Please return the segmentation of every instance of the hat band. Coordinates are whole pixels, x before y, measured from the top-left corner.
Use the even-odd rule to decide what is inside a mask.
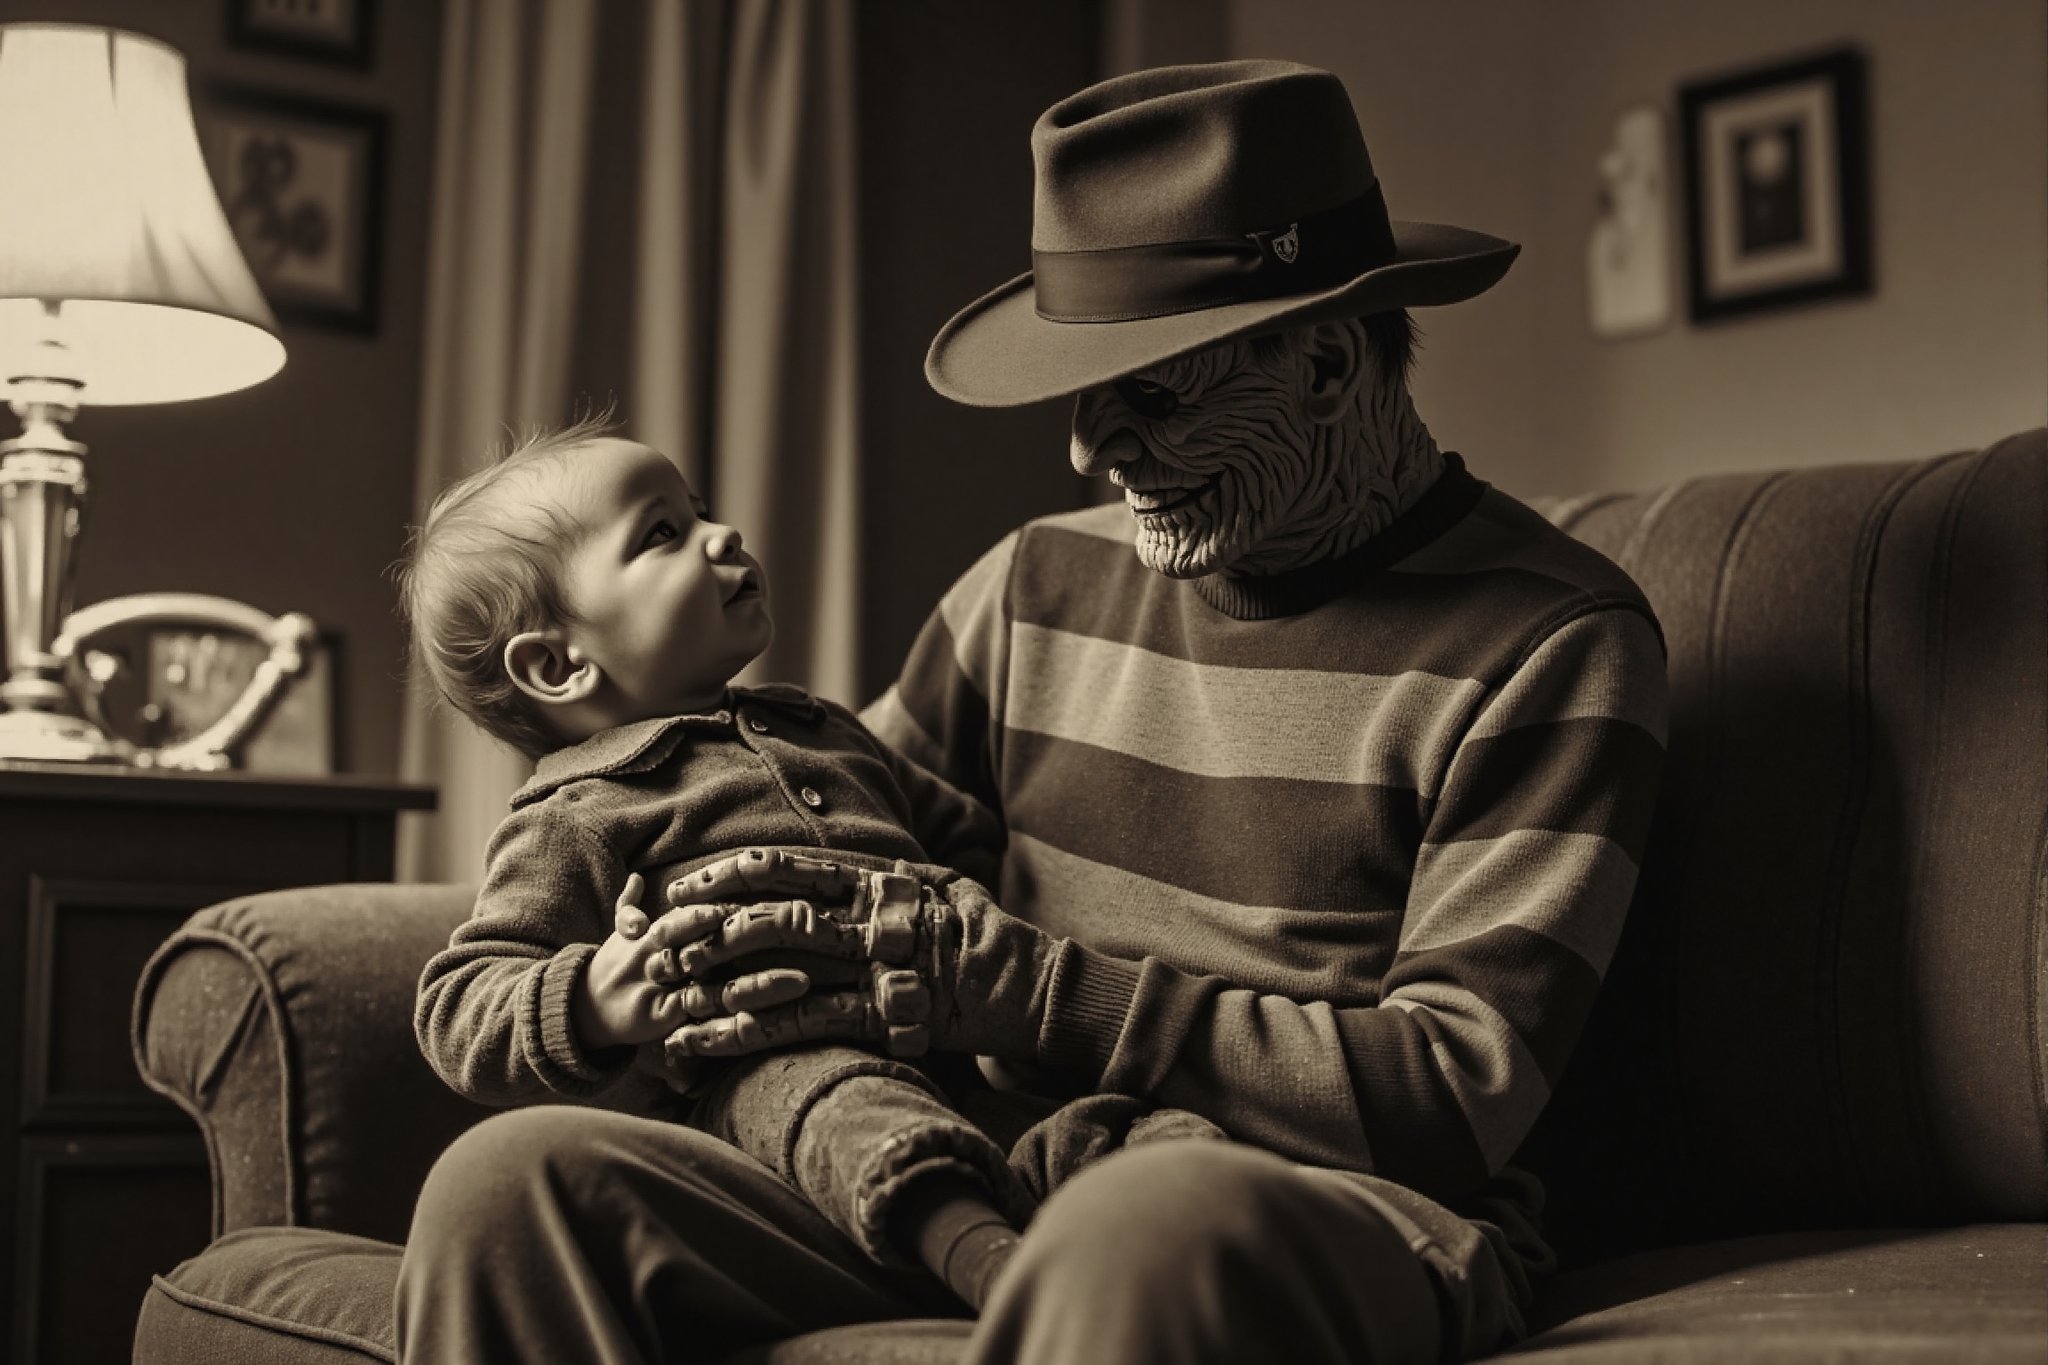
[[[1397,251],[1378,181],[1352,200],[1271,229],[1233,238],[1217,238],[1072,252],[1033,252],[1035,308],[1041,318],[1059,323],[1112,322],[1164,316],[1330,288],[1394,260]]]

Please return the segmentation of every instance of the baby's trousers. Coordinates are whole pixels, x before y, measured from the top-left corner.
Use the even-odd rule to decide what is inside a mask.
[[[1423,1362],[1491,1347],[1509,1305],[1507,1283],[1487,1256],[1472,1255],[1451,1275],[1442,1258],[1462,1245],[1459,1226],[1420,1226],[1403,1210],[1349,1180],[1226,1141],[1166,1141],[1113,1152],[1064,1183],[1038,1211],[978,1323],[970,1323],[931,1276],[877,1265],[769,1168],[716,1138],[682,1125],[577,1107],[549,1106],[494,1115],[458,1139],[434,1166],[418,1201],[395,1302],[402,1365],[623,1365],[627,1362],[821,1361],[791,1337],[829,1327],[918,1317],[933,1359],[969,1365],[1061,1365],[1094,1360],[1144,1365],[1283,1360],[1310,1365]]]
[[[1005,1152],[985,1133],[955,1111],[940,1088],[922,1072],[906,1063],[848,1046],[819,1044],[743,1060],[697,1102],[690,1123],[738,1148],[776,1172],[876,1261],[901,1267],[916,1264],[887,1238],[897,1198],[913,1181],[938,1172],[960,1177],[986,1189],[991,1203],[1021,1229],[1035,1203],[1025,1185],[1011,1175]]]

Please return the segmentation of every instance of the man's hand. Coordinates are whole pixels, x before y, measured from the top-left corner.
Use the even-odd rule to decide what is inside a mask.
[[[698,983],[746,960],[800,966],[814,990],[804,998],[766,1007],[750,1004],[722,1017],[685,1022],[668,1037],[666,1051],[672,1069],[699,1057],[743,1055],[815,1039],[881,1042],[898,1055],[916,1055],[928,1046],[1035,1058],[1039,1006],[1054,944],[1036,930],[1001,912],[978,884],[945,869],[900,863],[887,873],[836,862],[824,855],[755,849],[729,857],[669,884],[667,896],[675,907],[647,932],[660,949],[647,960],[657,980]]]
[[[670,882],[666,896],[675,909],[654,930],[673,954],[654,964],[667,980],[697,979],[734,960],[769,950],[789,950],[853,962],[909,963],[916,952],[929,889],[914,875],[870,870],[782,850],[751,849]],[[816,908],[818,900],[833,905],[826,913]],[[772,899],[794,895],[815,899]]]
[[[638,903],[644,889],[644,878],[632,873],[615,906],[615,929],[595,953],[570,1007],[578,1038],[587,1052],[661,1039],[688,1021],[769,1009],[797,1000],[810,988],[810,980],[800,969],[772,967],[719,982],[683,982],[652,970],[652,958],[672,951],[680,926],[657,939]]]
[[[866,963],[867,978],[852,989],[825,992],[774,1007],[735,1008],[724,1016],[683,1023],[668,1039],[665,1051],[672,1068],[692,1058],[741,1056],[804,1042],[833,1039],[881,1044],[893,1056],[920,1056],[930,1048],[930,995],[916,972]]]

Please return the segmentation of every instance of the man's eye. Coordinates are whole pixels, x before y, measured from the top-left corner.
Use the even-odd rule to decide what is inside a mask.
[[[1140,415],[1158,421],[1171,415],[1179,407],[1179,398],[1173,391],[1161,385],[1136,378],[1127,377],[1116,381],[1114,387],[1125,403]]]
[[[665,518],[656,521],[648,529],[640,547],[644,550],[677,538],[679,531],[674,522]]]

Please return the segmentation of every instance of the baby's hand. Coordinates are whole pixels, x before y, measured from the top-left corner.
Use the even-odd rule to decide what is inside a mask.
[[[780,967],[743,975],[722,983],[692,982],[680,985],[655,980],[649,963],[667,952],[670,945],[659,936],[647,936],[648,918],[636,905],[645,887],[642,876],[632,873],[615,905],[615,929],[595,953],[572,1004],[573,1025],[586,1052],[659,1040],[691,1020],[785,1004],[802,996],[811,984],[803,971]]]
[[[628,940],[637,940],[645,934],[650,922],[649,916],[637,905],[644,890],[644,879],[640,873],[632,873],[615,904],[615,935]]]

